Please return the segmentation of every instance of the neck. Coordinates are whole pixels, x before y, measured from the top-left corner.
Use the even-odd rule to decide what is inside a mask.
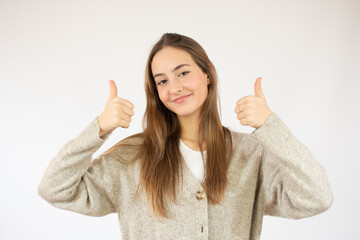
[[[199,116],[195,115],[191,115],[193,116],[179,117],[178,116],[181,128],[181,132],[180,137],[183,142],[187,145],[194,150],[198,150],[200,149],[199,144],[199,134],[198,136],[199,125],[200,121]]]

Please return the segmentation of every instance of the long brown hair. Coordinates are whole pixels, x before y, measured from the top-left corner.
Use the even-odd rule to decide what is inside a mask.
[[[159,97],[153,76],[151,65],[153,58],[157,52],[167,46],[185,50],[189,53],[196,64],[209,76],[208,95],[201,108],[200,115],[199,134],[199,141],[200,151],[203,152],[202,147],[204,143],[206,147],[206,166],[205,179],[202,185],[211,204],[220,204],[224,197],[226,187],[228,183],[227,176],[228,162],[232,153],[232,145],[230,131],[221,124],[218,108],[217,77],[215,68],[202,47],[194,40],[186,36],[174,33],[165,33],[153,47],[147,59],[145,74],[145,89],[147,101],[146,110],[143,119],[143,133],[131,136],[143,136],[143,142],[139,149],[138,153],[133,160],[140,159],[140,169],[139,182],[136,194],[137,199],[140,188],[145,190],[149,204],[154,216],[168,217],[165,208],[166,199],[170,199],[176,203],[176,194],[179,183],[183,182],[181,155],[179,148],[179,142],[181,130],[180,124],[176,114],[167,109],[161,101]]]

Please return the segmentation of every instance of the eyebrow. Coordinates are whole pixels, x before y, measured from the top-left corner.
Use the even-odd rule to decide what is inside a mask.
[[[173,72],[179,69],[184,66],[191,66],[188,64],[181,64],[179,65],[172,70],[172,72]],[[159,73],[153,76],[154,79],[158,76],[166,75],[163,73]]]

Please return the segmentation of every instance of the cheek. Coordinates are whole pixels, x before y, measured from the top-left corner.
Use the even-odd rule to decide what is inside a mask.
[[[160,99],[163,103],[167,101],[167,94],[168,96],[166,89],[162,88],[163,89],[158,89],[158,94]]]
[[[207,98],[208,94],[207,86],[205,86],[203,92],[202,91],[202,96],[204,100]]]
[[[207,95],[208,90],[207,81],[202,79],[198,79],[198,81],[193,81],[191,84],[191,88],[195,90],[197,90],[198,93],[202,95]]]
[[[187,78],[189,79],[185,79],[187,80],[182,82],[182,87],[186,89],[192,90],[192,91],[196,90],[196,91],[200,89],[201,87],[201,83],[199,79],[197,78]]]
[[[199,85],[199,89],[201,89],[201,95],[203,99],[206,99],[208,94],[208,85],[205,83],[203,83],[203,85],[202,83],[200,87]]]

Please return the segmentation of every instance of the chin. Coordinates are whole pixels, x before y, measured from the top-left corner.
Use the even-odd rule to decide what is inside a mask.
[[[179,117],[187,117],[192,115],[200,111],[200,106],[193,104],[186,104],[188,105],[179,106],[175,106],[169,105],[171,106],[166,106],[168,109]]]
[[[190,116],[196,112],[196,110],[195,110],[183,109],[185,110],[180,111],[182,110],[175,110],[177,111],[171,110],[171,111],[177,115],[179,117],[186,117]]]

